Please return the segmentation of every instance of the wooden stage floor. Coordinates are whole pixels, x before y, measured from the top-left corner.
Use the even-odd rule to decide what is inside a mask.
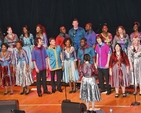
[[[45,93],[42,97],[38,97],[37,93],[36,92],[36,86],[31,86],[32,91],[31,92],[29,95],[19,95],[20,87],[16,86],[14,88],[14,94],[12,95],[3,95],[4,89],[2,88],[0,88],[0,100],[4,100],[17,99],[19,100],[20,108],[20,109],[25,111],[27,113],[61,113],[61,103],[64,98],[65,100],[65,95],[64,88],[62,85],[63,93],[57,92],[53,94],[49,95],[45,95]],[[105,112],[105,113],[109,113],[109,109],[111,108],[113,109],[113,113],[141,113],[141,105],[139,106],[133,107],[135,106],[131,106],[131,103],[134,102],[134,98],[133,94],[129,94],[128,96],[124,98],[121,95],[119,98],[115,98],[114,96],[115,94],[114,90],[111,95],[101,94],[102,98],[102,101],[100,102],[96,102],[95,107],[95,108],[99,108]],[[69,91],[69,87],[67,87],[67,92],[68,98],[69,99],[73,102],[81,102],[81,100],[79,98],[79,89],[76,93],[70,94],[68,93]],[[137,95],[137,101],[140,102],[141,102],[141,96]],[[48,85],[48,88],[51,92],[51,86]],[[127,89],[130,90],[133,92],[133,89]]]

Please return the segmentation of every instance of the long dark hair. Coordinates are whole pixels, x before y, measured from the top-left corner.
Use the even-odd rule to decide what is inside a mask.
[[[21,28],[25,28],[27,31],[28,38],[30,36],[30,32],[28,27],[29,26],[25,25]],[[22,32],[23,36],[25,36],[25,34],[26,33]]]
[[[2,46],[5,46],[7,50],[8,48],[9,47],[7,43],[2,43],[1,47],[2,49]]]
[[[0,39],[2,42],[3,43],[4,42],[4,38],[3,33],[1,27],[0,29]]]
[[[123,51],[121,45],[118,43],[116,43],[114,47],[114,51],[115,49],[114,53],[116,56],[116,51],[115,47],[118,45],[120,48],[120,53],[123,58]]]

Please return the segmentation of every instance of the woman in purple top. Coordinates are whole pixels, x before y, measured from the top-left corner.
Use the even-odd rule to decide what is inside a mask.
[[[92,64],[90,64],[90,56],[89,54],[85,54],[84,57],[84,61],[85,63],[80,66],[80,74],[83,76],[80,89],[80,99],[85,102],[86,102],[88,113],[90,112],[89,109],[89,103],[92,102],[92,109],[93,111],[90,113],[95,113],[94,111],[94,105],[95,101],[100,101],[101,99],[101,98],[98,86],[94,77],[95,72],[94,69],[94,65]]]
[[[109,62],[111,53],[110,51],[110,47],[106,44],[103,42],[103,37],[100,35],[99,34],[96,38],[98,44],[97,44],[95,49],[96,55],[96,64],[98,68],[98,72],[99,72],[98,74],[99,82],[101,90],[101,92],[105,92],[106,91],[104,85],[104,76],[106,80],[107,91],[107,95],[111,94],[111,86],[109,84]]]
[[[140,25],[140,23],[138,22],[134,22],[133,29],[134,32],[130,34],[130,37],[131,43],[134,37],[139,37],[139,38],[141,42],[141,32],[138,31],[138,29]]]
[[[130,45],[130,43],[129,36],[127,35],[125,30],[123,26],[118,26],[117,31],[116,29],[116,34],[113,40],[113,45],[112,43],[113,51],[115,46],[118,42],[121,46],[123,51],[127,54],[127,49]]]
[[[87,38],[87,44],[91,47],[95,48],[96,40],[96,34],[92,29],[92,23],[87,23],[85,26],[85,31],[86,29],[85,36],[86,40]]]

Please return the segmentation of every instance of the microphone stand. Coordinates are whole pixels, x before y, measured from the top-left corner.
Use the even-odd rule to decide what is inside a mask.
[[[135,88],[136,88],[135,84],[135,80],[134,67],[134,54],[136,51],[134,47],[133,52],[133,63],[132,61],[133,69],[133,73],[134,83],[134,92],[137,90]],[[131,106],[139,106],[140,104],[140,102],[137,102],[136,97],[136,92],[134,95],[134,102],[131,103]]]
[[[67,98],[67,94],[66,87],[67,84],[68,83],[64,82],[65,94],[65,100],[62,101],[62,103],[65,102],[70,102],[69,98],[68,100]],[[63,69],[63,72],[65,75],[64,71]],[[64,50],[65,52],[65,49]],[[65,76],[64,75],[64,77],[65,77]]]
[[[65,100],[61,101],[64,102],[70,102],[69,98],[68,100],[67,98],[67,94],[66,87],[67,83],[64,82],[65,94]]]

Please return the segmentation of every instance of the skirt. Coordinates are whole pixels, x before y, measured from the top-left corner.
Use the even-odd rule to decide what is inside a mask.
[[[26,72],[26,62],[24,61],[20,61],[22,62],[18,62],[16,66],[16,85],[24,87],[27,86],[31,85],[33,82],[33,78],[31,74],[31,70],[30,67],[28,72]]]
[[[98,86],[94,77],[88,77],[90,78],[84,77],[82,77],[82,80],[80,88],[80,99],[85,102],[91,102],[100,101],[101,99],[100,91],[99,90]]]
[[[112,75],[110,79],[110,83],[112,87],[118,87],[122,86],[127,87],[130,85],[131,79],[130,81],[130,77],[127,73],[126,70],[126,66],[123,64],[121,64],[122,74],[122,79],[120,78],[119,73],[119,68],[117,64],[115,64],[112,69]]]
[[[8,69],[8,66],[0,66],[0,71],[1,69],[0,74],[0,86],[4,87],[7,86],[13,86],[15,83],[15,76],[13,72],[13,68],[11,65]],[[10,73],[11,74],[8,73],[9,71]]]
[[[70,82],[77,82],[79,79],[79,74],[77,69],[75,69],[74,64],[74,60],[65,60],[64,63],[64,68],[63,77],[63,81],[67,83]]]
[[[23,48],[26,52],[28,57],[29,62],[29,66],[32,70],[34,68],[32,60],[32,54],[31,56],[32,51],[32,47],[34,46],[30,45],[32,46],[23,46]]]

